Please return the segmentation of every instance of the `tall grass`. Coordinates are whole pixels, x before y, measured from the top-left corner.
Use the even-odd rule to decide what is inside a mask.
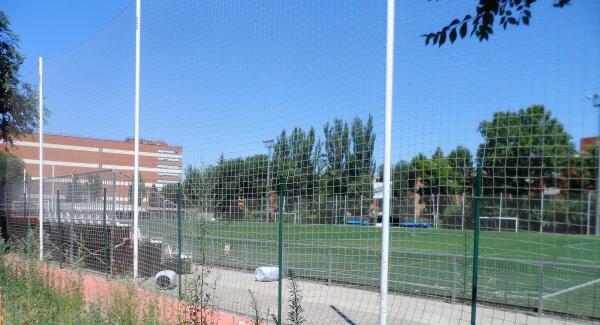
[[[17,259],[11,259],[5,253],[4,244],[0,242],[0,279],[1,305],[3,309],[0,313],[5,324],[161,324],[152,304],[141,306],[134,287],[112,292],[110,301],[89,302],[84,299],[82,285],[81,276],[71,276],[67,278],[58,280],[49,274],[48,268],[43,268],[41,264],[32,257],[31,250],[26,250],[27,254],[21,256]],[[19,252],[14,246],[12,251]]]

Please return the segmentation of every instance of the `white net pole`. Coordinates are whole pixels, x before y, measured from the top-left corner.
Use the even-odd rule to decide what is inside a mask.
[[[393,81],[394,47],[394,28],[395,6],[395,0],[388,0],[387,15],[386,63],[385,113],[384,140],[384,149],[383,210],[382,233],[380,292],[379,321],[380,325],[385,325],[387,322],[387,306],[388,284],[389,235],[390,202],[391,188],[390,184],[391,176],[391,145],[392,127]]]
[[[134,126],[135,130],[134,141],[134,175],[133,204],[134,208],[133,219],[133,274],[135,280],[138,275],[139,249],[139,227],[138,229],[139,221],[139,150],[139,117],[140,95],[140,46],[141,0],[136,0],[136,34],[135,57],[135,117]]]
[[[44,219],[43,200],[43,165],[44,161],[43,150],[43,120],[44,116],[43,95],[43,60],[40,56],[38,61],[39,67],[38,74],[39,72],[39,100],[39,147],[39,209],[38,207],[39,215],[39,258],[42,262],[44,253],[43,228]]]

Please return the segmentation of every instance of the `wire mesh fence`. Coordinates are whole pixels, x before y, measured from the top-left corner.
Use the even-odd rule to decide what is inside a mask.
[[[44,61],[46,105],[53,113],[43,144],[44,158],[37,156],[39,136],[23,137],[10,149],[23,160],[2,185],[7,237],[34,250],[43,247],[43,258],[64,267],[84,269],[116,281],[132,279],[139,288],[169,295],[197,306],[184,317],[212,318],[210,310],[252,316],[259,309],[263,322],[284,324],[387,324],[511,324],[594,323],[600,319],[600,211],[597,188],[598,154],[598,133],[597,114],[583,98],[598,85],[597,46],[586,37],[600,29],[588,15],[600,8],[594,1],[581,1],[564,10],[538,4],[540,26],[496,35],[488,43],[456,38],[474,23],[467,17],[430,37],[429,31],[443,25],[447,17],[473,9],[465,3],[399,3],[396,9],[396,68],[393,131],[386,139],[384,124],[387,2],[251,2],[141,1],[141,18],[132,2],[95,35],[79,46]],[[137,81],[142,93],[135,97],[135,28],[141,28],[141,76]],[[140,102],[140,139],[134,136],[132,104]],[[383,211],[387,201],[385,175],[391,176],[389,211]],[[434,48],[424,42],[443,43],[447,32],[453,44]],[[515,1],[499,1],[528,18]],[[383,232],[389,220],[389,251],[385,251]],[[387,257],[388,279],[382,284],[382,260]],[[562,14],[569,28],[552,27]],[[387,171],[382,162],[389,153],[393,166]],[[384,153],[385,139],[392,141],[392,152]],[[27,244],[40,239],[43,246]]]

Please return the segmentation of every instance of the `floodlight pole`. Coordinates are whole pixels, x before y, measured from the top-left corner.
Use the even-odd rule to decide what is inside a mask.
[[[385,116],[384,139],[384,149],[383,202],[382,235],[380,290],[379,325],[387,325],[387,319],[388,284],[389,234],[390,203],[391,193],[391,150],[393,94],[394,41],[395,0],[387,0],[387,26],[386,49],[386,74],[385,97]]]
[[[599,132],[597,142],[597,160],[598,160],[596,168],[596,197],[597,195],[596,204],[596,213],[595,234],[600,236],[600,190],[598,187],[600,183],[600,129]],[[600,94],[595,94],[587,97],[592,101],[594,107],[599,109],[599,114],[600,112]],[[600,127],[600,113],[598,119],[599,117],[598,126]]]
[[[263,140],[264,145],[268,148],[268,155],[267,184],[268,195],[267,202],[267,220],[266,220],[268,223],[271,215],[271,184],[271,150],[274,144],[274,140],[273,139]]]
[[[139,120],[140,98],[140,48],[141,10],[141,0],[136,0],[136,25],[135,36],[136,40],[135,47],[135,92],[134,143],[134,173],[133,196],[133,275],[134,281],[138,276],[139,252],[139,233],[138,229],[139,225],[139,202],[138,198],[139,194]]]
[[[43,58],[39,56],[39,71],[38,69],[39,77],[39,122],[39,178],[39,209],[38,207],[39,215],[39,257],[40,261],[43,261],[44,249],[44,244],[43,237],[44,239],[43,228],[44,219],[43,204],[43,164],[44,160],[43,151]]]

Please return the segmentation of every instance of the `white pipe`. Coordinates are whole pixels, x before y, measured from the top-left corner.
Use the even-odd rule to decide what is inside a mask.
[[[499,222],[498,231],[501,231],[502,212],[503,194],[503,192],[501,192],[500,195],[499,213]]]
[[[139,250],[139,233],[138,229],[139,207],[138,201],[139,191],[139,120],[140,98],[140,50],[141,8],[141,0],[136,0],[136,26],[135,35],[136,39],[135,50],[135,97],[134,144],[134,175],[133,204],[134,208],[133,215],[133,273],[134,281],[138,276]]]
[[[586,234],[589,235],[590,235],[590,222],[591,204],[591,191],[588,191],[587,209],[586,220]]]
[[[383,202],[382,241],[381,263],[379,321],[380,325],[386,325],[387,321],[388,271],[389,247],[389,224],[390,212],[391,184],[391,149],[392,124],[393,90],[394,46],[394,36],[395,0],[388,0],[387,15],[386,63],[385,107],[384,149]]]
[[[540,233],[543,233],[543,220],[544,202],[544,194],[542,189],[541,200],[540,217]]]
[[[50,210],[50,209],[54,209],[55,205],[55,195],[54,197],[55,189],[55,178],[54,180],[55,174],[55,165],[53,162],[52,167],[52,174],[51,193],[50,193],[52,205],[53,206],[49,207],[49,212]]]
[[[413,221],[416,225],[417,221],[417,210],[419,199],[419,194],[415,193],[414,200],[413,219],[414,219]]]
[[[39,77],[39,145],[39,209],[38,207],[39,215],[39,257],[40,261],[43,261],[44,248],[44,244],[43,240],[44,236],[43,231],[44,216],[43,209],[43,163],[44,159],[43,152],[43,87],[43,61],[42,57],[39,57],[39,71],[38,69]]]

